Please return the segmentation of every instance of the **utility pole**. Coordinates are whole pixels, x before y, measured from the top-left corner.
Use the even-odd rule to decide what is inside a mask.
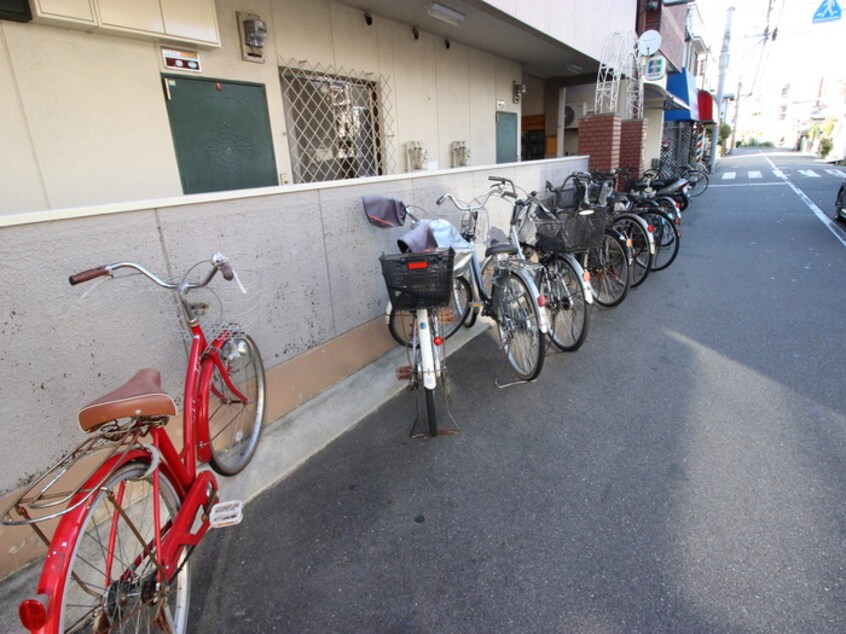
[[[717,99],[717,122],[713,125],[712,134],[712,141],[709,171],[713,172],[715,168],[717,151],[719,136],[719,128],[722,121],[722,110],[725,80],[729,62],[729,50],[731,34],[731,27],[732,17],[735,7],[731,5],[727,10],[726,25],[720,57]]]
[[[738,125],[739,117],[739,109],[740,99],[742,87],[742,80],[739,80],[736,94],[735,99],[735,108],[734,125],[732,128],[731,142],[731,146],[733,149],[736,145],[736,133]]]

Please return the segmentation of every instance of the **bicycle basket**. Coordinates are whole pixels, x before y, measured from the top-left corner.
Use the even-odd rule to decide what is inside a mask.
[[[555,218],[544,218],[538,217],[535,221],[537,232],[537,246],[544,251],[561,252],[572,252],[583,251],[600,246],[609,218],[608,211],[602,207],[592,207],[584,210],[566,209],[558,209],[554,211]]]
[[[556,209],[575,209],[579,208],[583,200],[585,193],[585,185],[580,181],[576,180],[569,187],[552,190],[554,195],[554,199],[549,206]]]
[[[421,253],[411,253],[381,256],[380,260],[389,298],[395,309],[410,310],[448,306],[451,298],[454,255],[454,250],[450,248]]]

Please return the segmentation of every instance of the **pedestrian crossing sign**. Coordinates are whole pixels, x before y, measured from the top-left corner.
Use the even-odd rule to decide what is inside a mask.
[[[822,0],[821,4],[814,14],[812,23],[819,23],[840,20],[842,12],[837,0]]]

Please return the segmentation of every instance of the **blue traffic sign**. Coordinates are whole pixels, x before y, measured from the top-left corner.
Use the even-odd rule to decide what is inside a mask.
[[[823,0],[820,6],[814,14],[812,23],[817,23],[833,21],[841,19],[841,9],[837,1],[838,0]]]

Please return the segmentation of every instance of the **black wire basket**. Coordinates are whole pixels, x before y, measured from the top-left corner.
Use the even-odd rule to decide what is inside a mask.
[[[429,252],[386,255],[380,257],[381,266],[389,297],[394,308],[401,310],[410,310],[443,307],[450,303],[452,288],[454,249],[435,249]]]
[[[606,208],[600,207],[592,207],[585,209],[554,209],[552,217],[539,217],[535,219],[537,238],[537,245],[541,250],[555,252],[576,252],[585,251],[600,246],[609,220],[609,214]]]

